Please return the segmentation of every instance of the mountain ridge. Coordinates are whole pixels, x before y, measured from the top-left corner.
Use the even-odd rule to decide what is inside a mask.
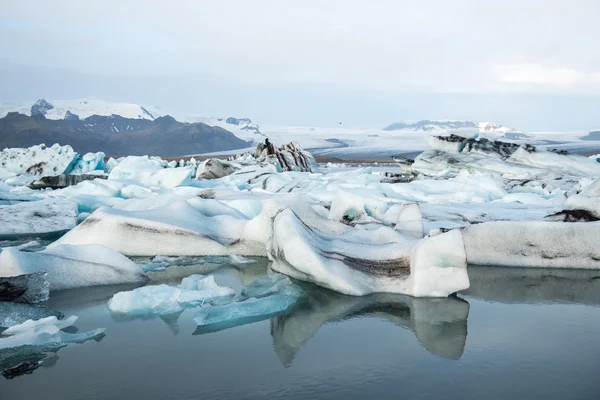
[[[202,123],[185,123],[176,121],[172,116],[162,116],[152,120],[127,118],[117,115],[105,116],[93,115],[84,119],[48,119],[43,115],[28,116],[17,112],[10,112],[4,118],[0,118],[0,148],[9,147],[29,147],[40,143],[70,145],[80,154],[101,151],[110,155],[146,155],[177,156],[217,151],[247,148],[251,144],[240,139],[230,132],[220,127],[212,127]]]

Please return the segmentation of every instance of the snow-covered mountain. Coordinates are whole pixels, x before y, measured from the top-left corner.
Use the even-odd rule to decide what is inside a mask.
[[[490,122],[463,121],[449,120],[422,120],[418,121],[408,121],[396,122],[383,129],[389,131],[404,130],[429,132],[455,130],[460,129],[477,129],[481,132],[490,133],[515,133],[520,132],[513,128],[510,128]]]
[[[478,128],[481,133],[504,133],[502,134],[511,133],[521,133],[516,129],[493,123],[494,122],[478,122]]]
[[[111,102],[96,98],[91,97],[87,98],[74,100],[50,100],[40,99],[35,102],[34,101],[10,102],[0,103],[0,118],[4,117],[10,112],[16,112],[30,116],[39,115],[43,115],[48,119],[54,120],[69,119],[84,119],[93,115],[105,116],[118,115],[125,118],[153,120],[166,114],[156,107],[144,106],[136,104],[120,102]]]
[[[212,126],[220,127],[231,132],[239,138],[246,141],[250,141],[256,143],[264,141],[265,135],[260,130],[259,125],[248,118],[224,117],[211,117],[191,115],[179,117],[175,118],[183,122],[191,122],[189,123],[200,122]]]

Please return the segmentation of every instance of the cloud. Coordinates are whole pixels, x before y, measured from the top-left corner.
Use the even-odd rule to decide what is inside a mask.
[[[516,64],[497,65],[492,68],[491,74],[497,82],[525,86],[544,86],[552,88],[565,89],[574,89],[582,86],[600,84],[600,73],[588,73],[574,68],[562,67],[547,67],[538,63],[514,63]]]

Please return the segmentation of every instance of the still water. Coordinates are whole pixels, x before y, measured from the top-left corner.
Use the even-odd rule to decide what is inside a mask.
[[[30,374],[8,379],[0,377],[0,399],[249,399],[272,398],[301,399],[396,399],[401,398],[450,399],[599,399],[600,392],[600,272],[470,267],[471,288],[455,297],[443,299],[420,299],[391,295],[347,297],[310,285],[304,285],[307,297],[288,314],[242,326],[210,333],[198,332],[192,320],[194,310],[163,318],[129,319],[111,315],[105,302],[120,288],[99,288],[58,293],[52,296],[48,307],[80,318],[76,325],[80,332],[106,327],[106,335],[102,340],[70,345],[46,356],[42,367]],[[241,272],[226,266],[216,273],[221,280],[247,284],[267,270],[266,261]],[[176,280],[187,272],[172,270],[165,276],[155,276],[156,281]]]

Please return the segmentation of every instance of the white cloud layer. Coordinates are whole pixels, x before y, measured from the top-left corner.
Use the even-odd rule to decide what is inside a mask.
[[[199,96],[217,97],[217,81],[263,89],[273,87],[317,87],[324,91],[364,91],[378,94],[375,103],[380,104],[391,96],[421,94],[489,94],[509,92],[531,94],[597,95],[600,82],[600,57],[597,22],[600,16],[600,1],[594,0],[363,0],[175,0],[170,2],[142,0],[3,0],[0,9],[0,52],[6,64],[69,71],[121,82],[125,79],[147,80],[149,85],[189,77],[197,87],[205,87],[201,94],[195,91],[164,93],[165,102],[175,97],[186,98],[188,103]],[[145,89],[131,88],[128,100],[141,97]],[[11,93],[18,88],[8,80],[3,93]],[[323,96],[316,96],[315,103],[326,109],[329,105],[322,102]],[[94,95],[80,86],[81,95]],[[262,94],[256,89],[256,103]]]

